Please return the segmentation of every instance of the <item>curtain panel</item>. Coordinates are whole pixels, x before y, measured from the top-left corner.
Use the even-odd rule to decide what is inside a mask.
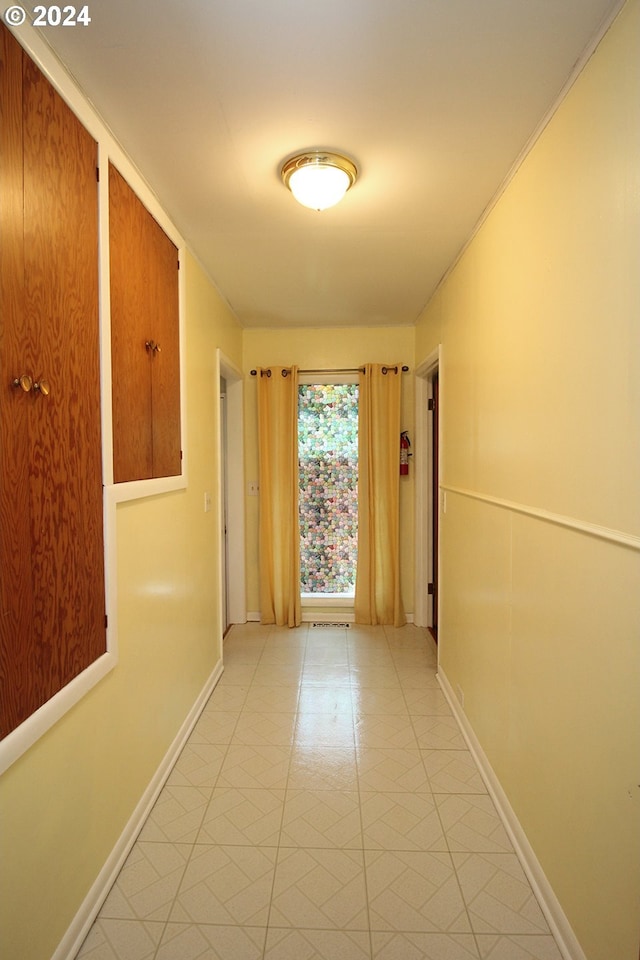
[[[297,626],[301,623],[300,583],[300,541],[298,507],[298,367],[258,368],[259,476],[260,493],[259,546],[261,623]]]
[[[401,418],[401,394],[402,366],[367,364],[359,377],[359,462],[358,493],[358,555],[355,596],[355,619],[357,623],[405,625],[406,621],[400,592],[399,481],[399,449]]]

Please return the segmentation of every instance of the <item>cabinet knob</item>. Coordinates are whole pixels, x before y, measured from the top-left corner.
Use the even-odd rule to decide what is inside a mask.
[[[161,352],[160,345],[153,340],[149,340],[145,342],[145,347],[147,351],[155,354]]]
[[[41,379],[40,381],[33,384],[33,389],[40,392],[44,396],[49,396],[50,392],[50,386],[49,382],[45,379]]]
[[[13,387],[17,388],[21,388],[25,392],[29,392],[33,386],[33,382],[31,377],[27,374],[23,374],[23,375],[14,379],[12,383]]]

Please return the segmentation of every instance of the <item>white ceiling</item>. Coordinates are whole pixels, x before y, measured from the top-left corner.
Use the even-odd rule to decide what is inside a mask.
[[[135,162],[243,325],[247,326],[400,325],[413,323],[594,39],[621,3],[617,0],[189,0],[92,0],[90,27],[46,29],[44,35]],[[358,163],[360,178],[341,204],[320,214],[299,206],[279,180],[280,162],[291,153],[315,147],[347,153]]]

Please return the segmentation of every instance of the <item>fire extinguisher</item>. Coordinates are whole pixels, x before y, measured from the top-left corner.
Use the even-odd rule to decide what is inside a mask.
[[[407,431],[402,431],[400,438],[400,475],[408,475],[409,471],[409,450],[411,446]]]

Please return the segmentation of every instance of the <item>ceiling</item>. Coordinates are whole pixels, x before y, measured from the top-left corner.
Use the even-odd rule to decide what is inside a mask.
[[[93,22],[87,27],[43,30],[45,37],[132,158],[243,326],[412,325],[597,35],[620,5],[619,0],[264,0],[94,0],[88,5]],[[320,213],[300,207],[280,182],[280,162],[292,153],[316,147],[345,153],[355,160],[361,176],[339,206]]]

